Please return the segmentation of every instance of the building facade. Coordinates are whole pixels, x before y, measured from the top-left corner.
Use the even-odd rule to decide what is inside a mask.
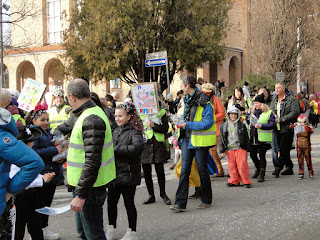
[[[27,78],[30,78],[48,85],[48,91],[53,91],[59,87],[65,90],[68,80],[64,72],[63,67],[66,63],[62,55],[65,51],[61,45],[63,32],[68,26],[68,20],[72,12],[73,0],[17,0],[14,2],[30,2],[30,9],[34,10],[34,15],[25,18],[17,25],[12,25],[11,40],[13,49],[5,51],[4,63],[7,79],[3,82],[3,87],[21,90]],[[229,19],[231,26],[224,41],[227,47],[225,58],[221,63],[207,63],[201,68],[197,70],[197,77],[201,77],[206,81],[214,84],[218,79],[224,79],[227,87],[234,85],[250,72],[248,51],[249,31],[249,0],[236,0],[233,6],[229,13]],[[120,99],[124,99],[130,88],[128,85],[122,82],[116,84],[103,81],[95,85],[90,84],[91,90],[96,92],[100,96],[105,96],[106,92],[119,91],[120,95]],[[176,75],[171,85],[171,92],[175,94],[180,89],[181,77],[187,73],[183,72]],[[18,4],[11,5],[11,11],[21,11]]]

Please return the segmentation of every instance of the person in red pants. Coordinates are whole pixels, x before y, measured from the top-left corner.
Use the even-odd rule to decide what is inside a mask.
[[[251,187],[252,182],[249,175],[249,169],[247,161],[248,134],[246,127],[243,122],[240,121],[240,111],[237,107],[233,106],[228,109],[227,114],[228,120],[221,125],[220,129],[219,150],[222,158],[227,154],[227,158],[230,177],[227,184],[228,187],[239,186],[241,181],[247,188]]]

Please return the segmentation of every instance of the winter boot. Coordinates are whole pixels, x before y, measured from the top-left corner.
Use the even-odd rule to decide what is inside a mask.
[[[107,225],[107,231],[106,236],[108,240],[112,240],[116,239],[115,236],[115,229],[113,225]]]
[[[274,176],[277,178],[279,178],[280,173],[281,169],[278,167],[275,168],[275,172]]]
[[[123,238],[120,240],[138,240],[138,236],[136,232],[131,230],[131,228],[127,228],[127,231]]]
[[[257,182],[264,182],[265,180],[264,181],[265,174],[265,170],[266,169],[262,168],[260,170],[260,177]]]
[[[257,178],[260,174],[260,170],[256,169],[258,170],[255,170],[255,172],[252,176],[252,178]]]
[[[189,199],[196,199],[201,198],[200,187],[195,187],[195,193],[193,195],[189,196]]]
[[[144,204],[148,204],[156,202],[155,201],[154,191],[153,182],[151,181],[146,181],[146,184],[149,195],[149,197],[145,202],[144,200]]]
[[[283,175],[293,175],[293,169],[289,167],[284,168],[286,169],[280,174]]]

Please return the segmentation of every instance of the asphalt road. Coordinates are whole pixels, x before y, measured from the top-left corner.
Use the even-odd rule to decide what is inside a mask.
[[[270,150],[267,154],[267,170],[265,182],[259,183],[253,180],[252,188],[248,189],[243,187],[227,188],[226,184],[227,178],[217,178],[212,181],[213,197],[213,207],[206,209],[195,209],[200,202],[200,199],[189,200],[186,213],[172,213],[159,196],[159,189],[154,175],[156,203],[149,205],[142,204],[148,195],[144,182],[137,188],[135,201],[138,213],[138,233],[141,239],[231,239],[279,239],[283,240],[290,239],[320,239],[320,135],[320,131],[316,129],[312,137],[312,153],[315,178],[309,179],[306,173],[304,180],[298,180],[298,167],[295,150],[290,151],[294,165],[294,176],[281,176],[277,179],[270,174],[273,170]],[[49,225],[52,231],[60,233],[61,239],[70,240],[77,239],[75,226],[74,213],[70,211],[57,216],[50,216]],[[117,231],[117,236],[120,240],[128,226],[126,212],[121,198],[118,207],[119,211]],[[167,193],[173,202],[178,184],[176,177],[168,170],[172,163],[168,162],[166,166],[167,184]],[[64,186],[59,186],[56,192],[53,204],[55,206],[63,206],[71,201],[71,195]],[[251,176],[254,170],[253,164],[249,156],[248,160]],[[108,222],[107,213],[105,204],[104,209],[104,215],[105,229]],[[225,158],[223,164],[226,172],[228,172]],[[190,187],[191,195],[194,190]]]

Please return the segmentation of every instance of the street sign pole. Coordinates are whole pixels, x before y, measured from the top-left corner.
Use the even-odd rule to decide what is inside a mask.
[[[169,72],[169,67],[167,55],[167,51],[160,51],[162,52],[148,53],[146,54],[145,67],[153,67],[166,65],[166,72],[168,89],[168,93],[170,93],[170,89]]]
[[[166,56],[166,71],[167,79],[168,93],[170,93],[170,87],[169,72],[169,68],[168,59]]]

